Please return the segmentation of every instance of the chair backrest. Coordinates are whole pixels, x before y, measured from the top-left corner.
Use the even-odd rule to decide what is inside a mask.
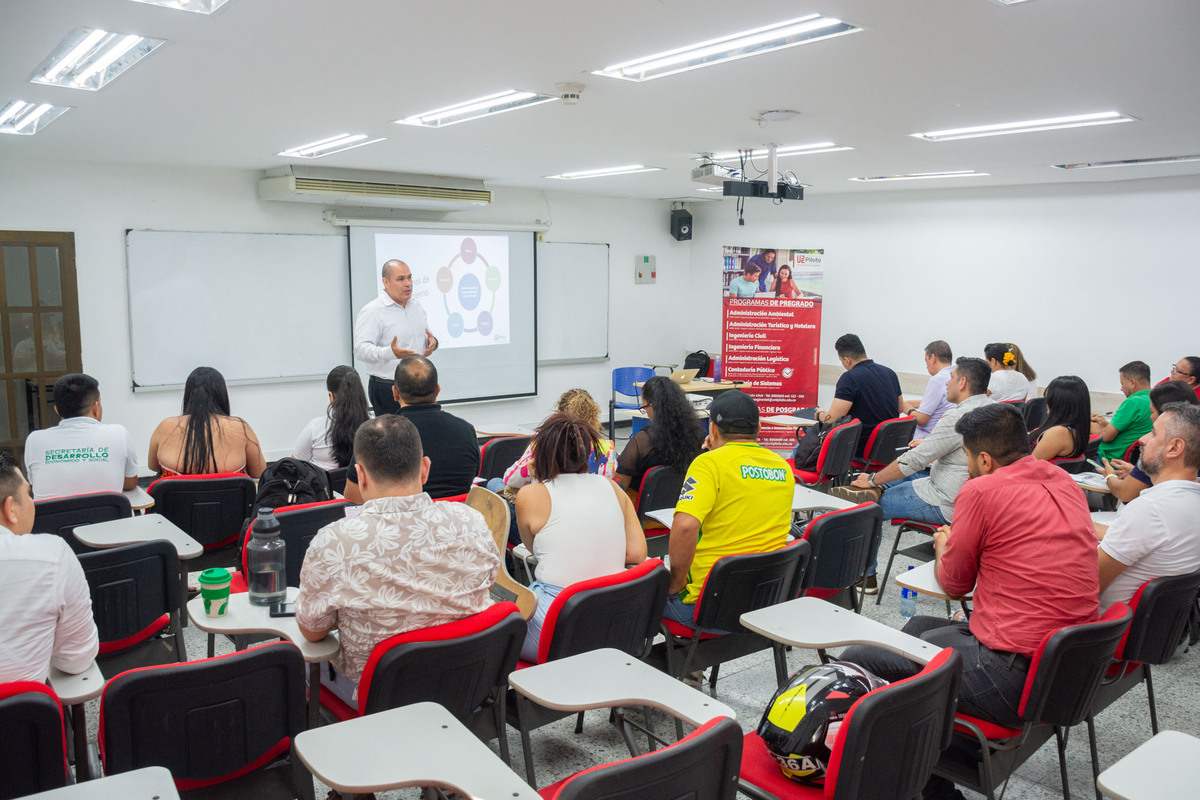
[[[100,655],[115,653],[131,648],[162,630],[170,623],[171,614],[180,607],[179,559],[174,545],[163,539],[80,554],[79,559],[89,586],[93,615],[100,639]]]
[[[646,511],[652,511],[664,508],[673,508],[678,500],[683,482],[684,476],[676,470],[668,466],[659,465],[649,468],[643,475],[638,491],[637,509],[640,513]]]
[[[824,513],[814,518],[805,528],[803,538],[812,548],[811,559],[800,586],[803,590],[816,589],[842,590],[852,586],[862,578],[872,555],[878,551],[882,528],[882,511],[878,503],[870,502],[840,510]]]
[[[365,666],[358,688],[358,709],[360,714],[368,714],[423,701],[439,703],[465,724],[479,707],[501,687],[507,686],[507,677],[515,668],[526,631],[526,624],[514,603],[496,603],[481,612],[454,622],[399,634],[377,644]]]
[[[742,733],[737,723],[727,717],[716,717],[674,744],[633,758],[589,768],[573,775],[558,786],[556,793],[543,795],[558,800],[716,800],[732,800],[736,797],[742,749]]]
[[[1120,641],[1125,635],[1132,615],[1126,603],[1116,603],[1109,607],[1104,615],[1096,621],[1062,627],[1046,635],[1033,655],[1017,711],[1024,721],[1068,727],[1080,723],[1091,713],[1094,697]]]
[[[62,707],[55,693],[45,684],[32,681],[0,682],[0,729],[3,740],[0,757],[0,800],[7,800],[65,786],[68,782],[66,734]]]
[[[108,681],[101,696],[99,744],[106,775],[150,766],[168,768],[180,790],[199,789],[233,780],[267,765],[287,754],[293,737],[306,728],[305,665],[299,650],[289,643],[273,643],[226,655],[184,663],[137,668],[123,672]]]
[[[1154,664],[1165,664],[1175,652],[1189,623],[1190,615],[1200,589],[1200,570],[1189,574],[1156,578],[1141,585],[1130,602],[1133,614],[1128,633],[1116,654],[1119,659]]]
[[[1080,474],[1091,471],[1091,467],[1087,461],[1087,457],[1085,453],[1080,453],[1079,455],[1070,457],[1062,457],[1049,459],[1049,462],[1059,467],[1070,474]]]
[[[331,490],[340,494],[344,492],[347,479],[348,467],[343,467],[326,471],[328,478]]]
[[[64,497],[35,500],[35,516],[32,532],[56,534],[64,538],[76,553],[90,552],[94,549],[79,542],[73,534],[74,528],[84,525],[131,517],[132,513],[130,502],[121,492],[102,492]]]
[[[485,442],[480,450],[480,464],[479,477],[488,480],[492,478],[502,478],[504,474],[521,456],[532,439],[528,436],[507,436],[492,438]]]
[[[242,526],[249,515],[256,493],[255,482],[243,473],[214,473],[199,475],[181,475],[160,478],[152,483],[147,491],[156,501],[154,511],[162,515],[197,541],[207,550],[217,549],[234,543],[243,530]]]
[[[1140,440],[1137,440],[1129,445],[1124,452],[1122,458],[1127,462],[1133,464],[1137,464],[1139,460],[1141,447]]]
[[[884,420],[877,424],[871,432],[863,451],[868,467],[890,464],[894,459],[906,450],[914,437],[917,424],[914,418],[906,416]]]
[[[630,397],[640,397],[640,389],[636,384],[644,382],[655,376],[655,371],[650,367],[620,367],[612,370],[612,395],[622,395]]]
[[[854,419],[835,427],[827,433],[818,456],[815,471],[823,478],[840,476],[848,472],[856,450],[862,427],[861,421]]]
[[[796,578],[801,562],[811,551],[793,542],[774,551],[727,556],[717,560],[706,577],[700,596],[695,605],[694,618],[699,627],[733,631],[743,630],[739,619],[743,613],[785,602],[796,585]]]
[[[321,528],[345,517],[346,508],[352,504],[343,498],[281,507],[275,510],[275,515],[280,524],[280,534],[285,544],[285,568],[286,586],[299,586],[301,568],[309,545]],[[241,567],[243,576],[249,581],[247,545],[252,534],[254,520],[246,525],[241,552]]]
[[[951,648],[944,648],[918,674],[873,690],[855,702],[842,722],[835,739],[826,776],[824,795],[829,800],[886,800],[919,796],[942,752],[948,746],[953,730],[953,718],[962,667],[962,657]]]
[[[641,564],[618,573],[575,583],[564,588],[551,603],[541,630],[537,661],[542,663],[602,648],[614,648],[640,659],[658,631],[669,585],[669,574],[660,559],[649,559]]]
[[[1045,422],[1048,417],[1048,406],[1044,397],[1034,397],[1025,402],[1023,413],[1023,417],[1027,431],[1034,431],[1041,427]]]

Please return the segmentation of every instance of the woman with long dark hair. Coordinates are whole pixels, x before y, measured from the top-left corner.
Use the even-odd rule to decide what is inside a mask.
[[[367,399],[360,377],[353,367],[342,365],[333,368],[327,376],[328,406],[326,412],[310,421],[300,433],[293,451],[293,457],[308,461],[326,471],[346,467],[350,462],[353,452],[354,435],[358,427],[369,418]]]
[[[680,387],[667,377],[655,376],[646,381],[641,392],[642,409],[651,423],[632,437],[620,455],[615,481],[624,488],[637,490],[645,473],[652,467],[660,465],[670,467],[681,475],[685,474],[691,462],[700,452],[705,437],[695,410]]]
[[[1070,375],[1056,377],[1046,388],[1044,396],[1047,406],[1047,418],[1043,425],[1030,433],[1035,458],[1046,460],[1058,458],[1076,458],[1085,452],[1090,436],[1090,394],[1086,384],[1080,377]]]
[[[1036,373],[1025,358],[1019,347],[1012,343],[992,343],[985,346],[984,355],[992,371],[988,387],[988,395],[997,402],[1013,401],[1026,401],[1036,396]]]
[[[796,284],[792,277],[792,271],[789,265],[785,264],[780,266],[775,280],[774,291],[775,297],[780,298],[794,299],[803,297],[803,293]]]
[[[230,472],[243,472],[257,479],[267,466],[257,436],[245,420],[230,415],[230,403],[225,381],[220,372],[210,367],[198,367],[188,376],[184,389],[181,415],[163,420],[152,434],[148,456],[148,467],[161,474],[204,474]]]

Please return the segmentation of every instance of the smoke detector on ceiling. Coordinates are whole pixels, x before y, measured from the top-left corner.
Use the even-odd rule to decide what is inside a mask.
[[[752,118],[758,123],[760,127],[765,127],[770,124],[790,121],[801,115],[801,112],[790,109],[770,109],[758,113]]]
[[[555,85],[559,93],[560,101],[565,105],[578,105],[581,101],[581,94],[584,88],[584,84],[578,83],[560,83]]]

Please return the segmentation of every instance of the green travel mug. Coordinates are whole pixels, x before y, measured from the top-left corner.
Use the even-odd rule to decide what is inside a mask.
[[[204,570],[199,577],[199,584],[206,617],[217,617],[224,616],[227,612],[230,591],[231,575],[228,569],[218,567]]]

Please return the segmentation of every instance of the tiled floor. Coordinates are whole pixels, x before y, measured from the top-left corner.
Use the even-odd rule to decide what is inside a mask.
[[[543,786],[584,767],[628,756],[621,739],[602,711],[588,714],[583,733],[577,736],[573,731],[573,717],[542,728],[532,734],[535,764],[539,781]],[[1200,735],[1200,654],[1193,650],[1154,670],[1160,727]],[[774,687],[774,674],[769,652],[763,652],[722,666],[715,696],[735,709],[744,730],[755,728]],[[1104,711],[1097,720],[1101,769],[1108,766],[1151,736],[1145,689],[1139,686]],[[1045,800],[1062,797],[1056,751],[1052,739],[1016,772],[1004,796],[1010,800]],[[1068,751],[1068,768],[1074,797],[1089,797],[1092,793],[1086,729],[1081,725],[1072,731]],[[899,628],[898,589],[891,583],[883,589],[882,605],[876,606],[869,597],[863,613]],[[203,657],[206,645],[205,635],[192,626],[184,632],[188,651],[192,659]],[[814,652],[796,650],[789,654],[789,667],[793,670],[817,661]],[[917,613],[944,614],[943,602],[921,597]],[[511,729],[509,734],[514,766],[521,772],[520,737]],[[413,791],[385,793],[385,798],[417,798],[419,793]],[[885,527],[883,552],[890,550],[894,528]],[[397,747],[403,747],[404,739],[418,733],[397,730]],[[88,712],[94,738],[97,704],[93,702]],[[656,728],[661,734],[671,729],[665,718],[658,716]],[[229,643],[218,637],[218,652],[231,652]],[[899,569],[904,569],[908,562],[898,558]],[[318,798],[326,789],[318,785]],[[968,798],[980,797],[967,791]]]

